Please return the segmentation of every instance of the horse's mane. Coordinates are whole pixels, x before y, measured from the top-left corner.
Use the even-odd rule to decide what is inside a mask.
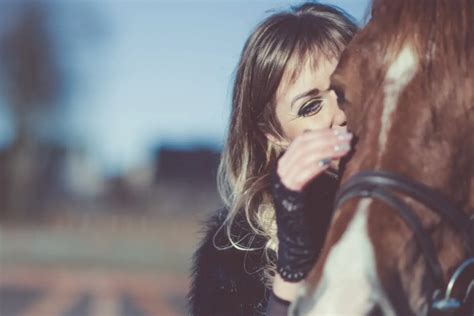
[[[428,92],[441,91],[445,89],[444,85],[452,86],[456,84],[458,95],[454,103],[465,110],[472,110],[474,106],[474,40],[474,0],[393,0],[389,1],[373,0],[372,14],[374,21],[371,31],[383,35],[377,38],[380,48],[385,52],[385,56],[396,56],[407,43],[411,44],[419,56],[422,67],[421,71],[429,72],[430,76],[426,76]],[[372,37],[369,33],[367,37],[370,41]]]
[[[429,99],[432,103],[432,111],[438,111],[435,115],[439,121],[432,125],[441,127],[446,121],[459,122],[465,129],[457,132],[464,133],[465,140],[471,139],[467,145],[474,147],[474,139],[471,135],[474,124],[474,0],[373,0],[372,13],[372,20],[363,32],[363,36],[360,40],[361,47],[371,47],[367,50],[378,54],[369,58],[384,58],[377,63],[388,67],[399,54],[405,45],[409,44],[417,56],[419,65],[414,98],[419,99]],[[380,66],[380,72],[388,69]],[[474,160],[474,150],[470,156]],[[441,129],[438,133],[445,133]]]
[[[452,143],[452,148],[458,148],[456,156],[459,174],[458,182],[462,178],[473,183],[463,186],[472,192],[453,192],[457,197],[462,196],[471,200],[469,204],[474,204],[474,178],[470,175],[474,175],[474,138],[472,134],[474,130],[474,0],[373,0],[372,13],[372,21],[364,31],[362,46],[372,47],[371,52],[377,51],[377,58],[385,58],[378,63],[388,67],[408,43],[418,57],[418,69],[412,88],[407,88],[405,102],[421,105],[420,99],[431,113],[431,133],[432,137]],[[377,45],[375,51],[372,46]]]
[[[407,44],[417,57],[417,74],[412,82],[413,88],[406,91],[412,94],[410,101],[430,100],[434,118],[433,127],[440,134],[446,134],[441,130],[446,122],[463,122],[464,131],[466,139],[474,124],[474,0],[373,0],[372,15],[371,21],[356,37],[357,46],[356,51],[365,60],[367,68],[372,68],[371,84],[370,91],[365,91],[363,103],[370,104],[378,92],[382,91],[386,71]],[[474,138],[470,136],[471,144],[474,148]],[[474,151],[472,156],[474,160]]]

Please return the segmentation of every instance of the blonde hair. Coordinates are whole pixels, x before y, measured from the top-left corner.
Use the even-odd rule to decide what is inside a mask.
[[[266,239],[265,250],[267,265],[264,269],[264,274],[267,285],[271,283],[275,268],[275,264],[271,258],[275,258],[278,245],[276,233],[275,213],[270,188],[270,175],[283,148],[277,147],[268,140],[266,135],[271,135],[283,140],[283,133],[275,112],[275,95],[285,72],[289,71],[292,79],[299,75],[301,69],[307,60],[317,63],[320,58],[338,59],[342,51],[352,38],[357,29],[353,19],[337,8],[315,3],[307,3],[287,11],[271,15],[256,28],[247,41],[242,52],[238,66],[234,83],[230,124],[218,171],[218,189],[225,206],[228,210],[228,215],[222,227],[226,231],[229,241],[229,245],[214,245],[219,248],[232,247],[245,251],[257,250],[252,243],[253,238],[233,234],[232,228],[236,215],[243,212],[254,236],[262,236]]]

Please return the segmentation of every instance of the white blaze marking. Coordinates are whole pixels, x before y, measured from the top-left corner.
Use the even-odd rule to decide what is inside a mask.
[[[333,246],[325,264],[320,284],[314,295],[315,305],[308,315],[366,315],[377,303],[387,315],[396,315],[382,291],[376,274],[375,255],[367,231],[368,209],[372,200],[367,198],[359,202],[355,215],[341,239]]]
[[[389,130],[390,130],[392,123],[392,114],[396,107],[400,94],[413,78],[417,70],[417,62],[416,55],[410,45],[405,45],[397,57],[389,68],[385,79],[384,94],[384,106],[381,121],[381,128],[379,136],[379,158],[381,157],[385,149]]]

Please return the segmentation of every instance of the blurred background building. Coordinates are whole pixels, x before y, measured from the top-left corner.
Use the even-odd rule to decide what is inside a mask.
[[[115,1],[111,0],[83,1],[25,1],[3,0],[0,4],[0,316],[54,316],[72,315],[81,316],[184,315],[191,255],[200,237],[200,221],[220,206],[215,180],[217,166],[230,110],[230,95],[233,72],[245,40],[255,25],[274,10],[284,9],[301,1],[260,0]],[[360,20],[364,17],[368,0],[327,1],[345,9]]]

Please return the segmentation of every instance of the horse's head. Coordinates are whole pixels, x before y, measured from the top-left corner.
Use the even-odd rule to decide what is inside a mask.
[[[474,206],[474,2],[470,0],[374,0],[371,21],[355,38],[344,53],[332,79],[332,87],[337,93],[340,105],[347,113],[348,127],[356,136],[355,151],[344,172],[342,184],[362,170],[383,170],[392,172],[422,183],[444,196],[469,217]],[[356,197],[346,201],[336,210],[320,260],[308,277],[306,292],[295,308],[305,315],[426,315],[434,290],[438,287],[414,230],[391,205],[373,198]],[[427,207],[402,194],[393,193],[395,197],[411,208],[419,219],[420,227],[431,243],[445,282],[461,262],[469,256],[466,236]]]

